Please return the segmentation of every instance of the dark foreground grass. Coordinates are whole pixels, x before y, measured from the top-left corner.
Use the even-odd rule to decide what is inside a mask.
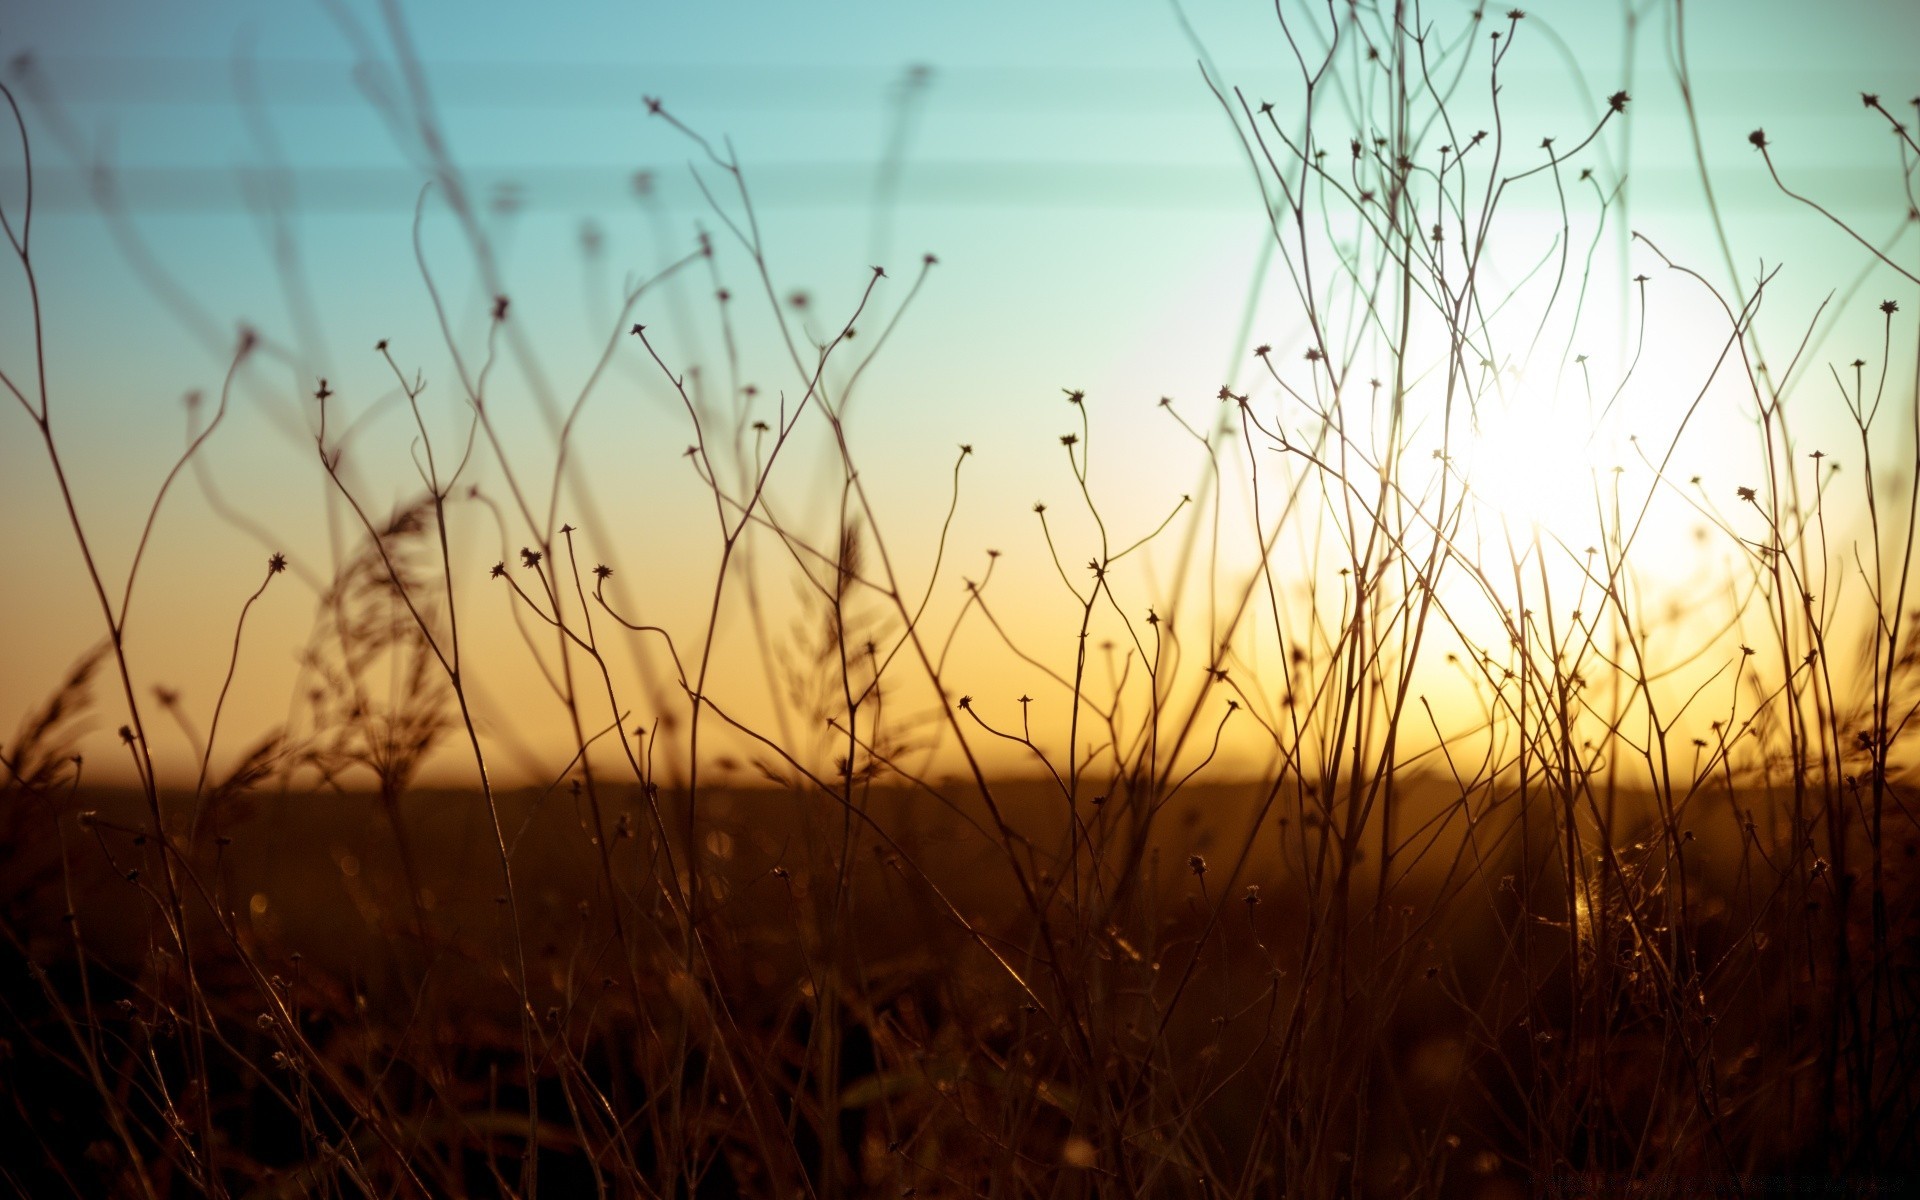
[[[549,1194],[651,1195],[664,1177],[686,1195],[900,1195],[1269,1194],[1281,1185],[1287,1153],[1318,1158],[1330,1192],[1617,1195],[1630,1179],[1692,1195],[1897,1188],[1911,1169],[1912,1065],[1897,1034],[1874,1052],[1889,1088],[1868,1113],[1834,1087],[1831,947],[1806,940],[1821,881],[1785,896],[1763,866],[1785,848],[1742,826],[1751,796],[1708,797],[1691,818],[1688,929],[1657,929],[1659,854],[1625,839],[1611,887],[1569,915],[1554,880],[1551,827],[1529,827],[1515,796],[1465,800],[1439,779],[1411,779],[1402,794],[1408,821],[1469,821],[1470,862],[1431,855],[1384,880],[1368,864],[1350,880],[1366,911],[1343,931],[1338,964],[1318,968],[1315,925],[1334,916],[1307,863],[1316,832],[1272,821],[1239,857],[1260,788],[1207,785],[1180,797],[1139,851],[1139,881],[1097,917],[1063,908],[1036,924],[964,787],[949,808],[925,792],[875,788],[847,872],[821,871],[841,833],[810,797],[762,788],[711,792],[702,828],[712,872],[701,985],[630,931],[665,917],[639,828],[649,807],[639,793],[607,796],[608,876],[592,813],[567,791],[502,795],[522,900],[540,1057],[525,1059],[486,821],[470,793],[424,792],[407,798],[399,837],[373,795],[280,795],[226,826],[200,859],[185,865],[197,1017],[182,1010],[180,967],[150,922],[154,857],[138,793],[104,791],[68,798],[64,868],[53,837],[15,839],[7,859],[8,1178],[24,1195],[190,1193],[198,1138],[178,1127],[183,1108],[207,1104],[224,1188],[237,1195],[512,1195],[527,1170],[527,1088],[542,1093],[536,1169]],[[1899,833],[1888,895],[1897,978],[1914,981],[1920,836]],[[1067,835],[1050,783],[997,788],[1020,845],[1055,846]],[[1683,999],[1659,976],[1676,939],[1707,968]],[[214,1046],[206,1077],[183,1076],[184,1023],[198,1019]],[[1646,829],[1655,811],[1645,796],[1618,798],[1622,830]],[[1049,986],[1046,958],[1076,957],[1074,990]],[[1864,951],[1875,938],[1860,917],[1843,933]]]

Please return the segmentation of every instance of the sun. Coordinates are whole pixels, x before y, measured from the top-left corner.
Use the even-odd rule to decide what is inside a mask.
[[[1584,394],[1570,388],[1539,387],[1525,372],[1511,371],[1500,389],[1483,394],[1467,421],[1468,440],[1464,455],[1457,455],[1478,519],[1505,524],[1515,537],[1553,539],[1576,547],[1592,542],[1599,529],[1603,480],[1609,443]]]

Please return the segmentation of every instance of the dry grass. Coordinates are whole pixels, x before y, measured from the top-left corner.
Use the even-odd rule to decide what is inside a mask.
[[[1920,478],[1912,304],[1881,303],[1881,356],[1822,374],[1800,356],[1820,317],[1767,360],[1769,278],[1716,288],[1704,265],[1640,238],[1671,280],[1718,314],[1720,341],[1695,380],[1639,379],[1648,289],[1627,286],[1639,333],[1611,378],[1576,352],[1583,317],[1611,293],[1596,253],[1621,201],[1586,156],[1631,100],[1595,97],[1596,123],[1539,149],[1506,144],[1496,85],[1526,26],[1518,14],[1424,35],[1361,10],[1321,18],[1280,10],[1300,79],[1284,105],[1206,81],[1245,149],[1302,322],[1290,351],[1256,348],[1257,383],[1166,409],[1201,486],[1164,481],[1166,518],[1120,528],[1086,396],[1067,392],[1063,507],[1035,509],[1058,589],[1003,598],[988,571],[954,604],[949,524],[908,532],[857,470],[846,400],[935,265],[899,280],[874,267],[851,311],[831,317],[782,307],[741,165],[654,100],[697,155],[719,233],[666,270],[763,296],[787,395],[712,394],[737,361],[694,372],[633,318],[638,283],[535,472],[499,428],[494,368],[528,352],[453,163],[431,163],[493,308],[478,355],[447,339],[467,429],[450,442],[421,410],[425,377],[382,341],[418,477],[406,502],[376,504],[350,400],[318,382],[311,451],[351,543],[313,584],[317,610],[293,721],[238,752],[218,743],[225,687],[201,735],[175,696],[152,696],[123,644],[134,580],[105,574],[66,484],[46,361],[7,365],[6,382],[55,469],[107,636],[5,750],[7,1180],[20,1194],[282,1196],[1406,1195],[1613,1194],[1634,1186],[1734,1194],[1910,1183],[1920,1116],[1920,841],[1903,743],[1919,698],[1909,580]],[[627,609],[588,548],[618,541],[573,465],[578,408],[613,357],[627,354],[675,399],[718,543],[704,623],[670,630]],[[1591,476],[1590,545],[1493,504],[1479,423],[1526,399],[1520,379],[1547,377],[1598,428],[1621,397],[1677,396],[1622,471]],[[572,734],[540,790],[506,790],[472,690],[491,653],[533,655]],[[1680,477],[1679,451],[1702,412],[1731,402],[1756,432],[1753,483],[1719,496]],[[1684,505],[1726,566],[1674,597],[1648,527]],[[1844,478],[1795,437],[1796,390],[1839,396],[1858,431]],[[116,713],[136,787],[88,788],[71,748],[86,712]],[[773,722],[725,674],[721,613],[750,612]],[[1043,697],[967,695],[983,644],[1049,681]],[[998,616],[1007,604],[1054,606],[1061,644],[1022,646]],[[6,225],[36,330],[42,317],[28,208]],[[499,531],[493,579],[468,579],[452,546],[469,527]],[[276,553],[216,657],[230,684],[252,610],[287,565]],[[482,605],[511,609],[524,645],[481,649],[469,632]],[[164,711],[196,747],[185,773],[157,760],[148,729]],[[1861,240],[1873,280],[1912,297],[1912,267]],[[1863,116],[1893,126],[1908,197],[1920,145],[1870,96]],[[422,764],[458,753],[470,787],[422,790]],[[1507,216],[1523,198],[1559,221],[1536,245]],[[167,480],[189,473],[228,409],[227,390]],[[804,443],[832,464],[825,491],[798,479]],[[938,547],[917,575],[895,553],[906,536]],[[231,356],[228,389],[263,347],[250,332]],[[432,120],[392,88],[396,122]],[[712,315],[740,354],[726,301]]]

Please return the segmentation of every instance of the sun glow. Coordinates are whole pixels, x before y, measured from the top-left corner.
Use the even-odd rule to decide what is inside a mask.
[[[1537,388],[1527,376],[1514,371],[1502,391],[1484,396],[1470,420],[1470,441],[1463,459],[1468,489],[1483,519],[1492,516],[1511,526],[1513,535],[1531,538],[1534,533],[1578,547],[1593,541],[1597,528],[1604,439],[1584,397],[1566,389]]]

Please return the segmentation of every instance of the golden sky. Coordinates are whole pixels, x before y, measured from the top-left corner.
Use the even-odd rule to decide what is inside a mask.
[[[1307,109],[1292,49],[1272,12],[1153,4],[729,6],[565,5],[535,26],[520,6],[297,7],[265,20],[237,1],[178,14],[136,4],[43,7],[11,21],[0,46],[34,151],[34,253],[50,421],[93,557],[117,613],[152,752],[166,778],[191,783],[231,663],[213,762],[216,775],[276,725],[313,744],[347,692],[327,589],[365,548],[359,514],[380,525],[420,494],[428,444],[442,477],[473,446],[449,499],[449,538],[404,538],[424,581],[452,572],[463,669],[485,744],[503,778],[559,778],[582,736],[685,718],[663,638],[620,631],[588,595],[599,563],[616,612],[670,632],[689,676],[710,646],[709,698],[813,771],[827,771],[844,735],[824,728],[870,669],[828,653],[840,530],[860,527],[844,640],[885,660],[880,717],[902,765],[938,774],[962,767],[920,654],[934,660],[990,770],[1045,771],[1032,751],[971,721],[1054,748],[1104,736],[1070,720],[1071,678],[1103,697],[1125,675],[1123,729],[1146,709],[1144,677],[1193,711],[1182,762],[1199,760],[1232,695],[1205,668],[1222,629],[1238,629],[1229,675],[1245,692],[1224,740],[1239,770],[1266,765],[1287,692],[1333,654],[1351,593],[1340,535],[1379,463],[1345,461],[1339,487],[1301,455],[1334,372],[1308,352],[1338,344],[1351,447],[1385,446],[1389,417],[1365,378],[1405,379],[1399,527],[1420,529],[1416,509],[1470,478],[1479,502],[1451,545],[1483,570],[1449,573],[1420,652],[1437,728],[1472,726],[1480,694],[1445,655],[1503,643],[1501,607],[1591,604],[1594,496],[1646,503],[1623,578],[1673,695],[1738,706],[1741,587],[1767,530],[1738,489],[1790,490],[1765,464],[1793,462],[1806,488],[1861,459],[1845,405],[1856,357],[1891,374],[1876,432],[1896,454],[1912,400],[1914,286],[1773,182],[1749,134],[1762,127],[1782,178],[1882,245],[1909,208],[1898,144],[1861,92],[1911,121],[1920,12],[1907,3],[1688,5],[1683,43],[1672,6],[1543,3],[1518,20],[1455,6],[1426,15],[1463,73],[1447,107],[1461,126],[1410,129],[1424,154],[1492,127],[1501,167],[1442,172],[1449,187],[1503,190],[1474,323],[1498,359],[1467,363],[1474,412],[1446,410],[1446,337],[1415,329],[1395,371],[1336,265],[1368,202],[1316,189],[1312,254],[1280,255],[1244,141],[1266,100],[1289,131]],[[37,428],[36,332],[24,277],[11,260],[0,305],[0,368],[25,393],[0,433],[0,742],[35,711],[107,628]],[[1359,129],[1394,132],[1362,41],[1348,33],[1314,126],[1336,160]],[[713,600],[725,537],[828,343],[851,323],[823,373],[859,474],[853,491],[824,418],[797,421]],[[1824,508],[1818,594],[1837,606],[1863,589],[1858,486]],[[391,597],[355,603],[361,686],[377,709],[407,692],[407,655],[378,654],[373,631],[407,616]],[[488,570],[497,560],[536,599],[545,578],[573,618],[590,611],[614,692]],[[1787,401],[1800,456],[1770,455],[1753,415],[1759,353],[1795,363]],[[93,778],[128,778],[120,683],[103,669],[85,750]],[[742,247],[748,210],[698,144],[647,108],[647,96],[742,165],[768,279]],[[225,392],[223,421],[166,490],[131,590],[128,573],[161,487]],[[475,240],[430,180],[439,145],[473,197]],[[581,581],[521,565],[522,546],[562,553],[572,524]],[[0,161],[0,198],[19,232],[26,174],[15,143]],[[1752,338],[1730,339],[1729,315],[1773,271]],[[427,775],[468,778],[472,754],[446,735]],[[714,729],[710,752],[747,765],[771,747]],[[1261,540],[1295,484],[1300,515],[1262,559]],[[276,552],[293,564],[248,609],[236,656],[236,626]],[[1898,300],[1908,342],[1882,346],[1887,298]],[[450,659],[444,597],[417,591]],[[1291,29],[1310,52],[1326,31],[1305,11]],[[663,731],[662,760],[685,759],[683,725]],[[1082,605],[1104,557],[1113,597]],[[1675,77],[1684,51],[1694,94],[1691,121]],[[622,290],[673,269],[626,308]],[[1914,271],[1913,233],[1888,253]],[[242,327],[262,341],[234,367]],[[718,257],[682,262],[708,237]]]

